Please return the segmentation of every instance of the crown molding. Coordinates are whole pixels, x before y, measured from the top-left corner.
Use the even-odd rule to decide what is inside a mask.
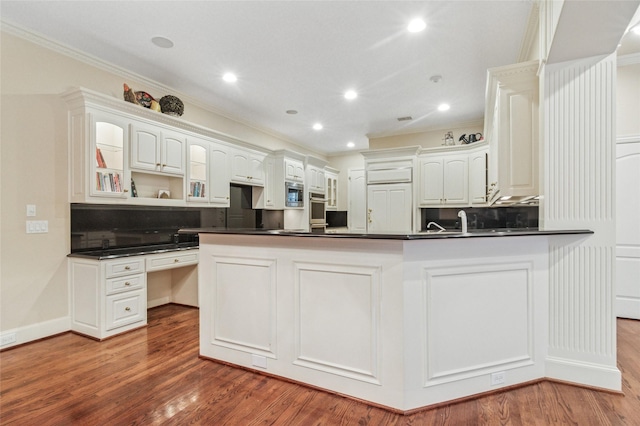
[[[473,120],[462,122],[446,124],[447,125],[439,125],[431,127],[418,128],[414,129],[408,129],[404,131],[398,132],[392,132],[372,134],[365,135],[370,139],[375,139],[389,137],[408,135],[422,133],[433,132],[445,130],[451,130],[452,128],[456,128],[482,126],[484,125],[484,119],[476,119],[478,120]]]
[[[516,62],[524,62],[529,60],[531,53],[536,42],[539,42],[538,34],[540,21],[540,8],[538,2],[534,1],[532,5],[524,35],[521,44],[519,53]]]
[[[260,126],[205,102],[151,79],[81,51],[65,44],[52,40],[41,34],[0,18],[0,30],[44,48],[71,58],[78,61],[121,77],[125,80],[139,81],[147,87],[160,92],[170,93],[188,103],[211,113],[241,124],[285,142],[323,156],[328,153],[315,150],[271,129]]]
[[[617,57],[617,66],[620,67],[631,65],[633,65],[640,64],[640,52],[638,53],[629,54]]]

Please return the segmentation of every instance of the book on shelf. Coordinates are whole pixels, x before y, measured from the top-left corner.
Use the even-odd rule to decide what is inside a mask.
[[[196,182],[191,182],[190,187],[190,193],[192,197],[197,198],[204,198],[205,196],[205,184],[204,182],[194,181]]]
[[[102,172],[96,172],[96,189],[100,191],[107,192],[122,192],[122,190],[120,174],[111,172],[110,173]]]
[[[99,168],[107,168],[107,166],[103,156],[100,149],[98,148],[96,148],[96,156],[97,164]]]
[[[138,197],[138,195],[135,183],[133,179],[131,179],[131,191],[132,197]]]

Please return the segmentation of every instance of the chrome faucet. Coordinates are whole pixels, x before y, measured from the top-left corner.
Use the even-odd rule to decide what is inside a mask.
[[[442,231],[445,231],[445,228],[435,222],[429,222],[426,227],[426,229],[430,229],[430,228],[432,225],[438,228]]]
[[[465,211],[464,210],[460,210],[458,213],[458,217],[462,218],[461,219],[461,229],[462,233],[467,233],[467,216]]]

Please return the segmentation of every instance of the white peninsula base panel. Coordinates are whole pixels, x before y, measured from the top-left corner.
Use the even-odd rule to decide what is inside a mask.
[[[200,352],[202,356],[262,371],[368,401],[400,411],[406,411],[507,386],[543,378],[548,331],[548,238],[530,237],[416,240],[304,238],[287,236],[200,234],[199,296],[200,310]]]

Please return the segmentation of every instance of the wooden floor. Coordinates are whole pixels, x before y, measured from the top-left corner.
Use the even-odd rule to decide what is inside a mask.
[[[24,425],[127,425],[172,424],[238,425],[540,425],[640,425],[640,321],[618,320],[618,357],[623,379],[624,396],[554,383],[544,382],[406,416],[396,414],[345,398],[198,358],[198,310],[191,308],[169,305],[149,310],[149,326],[102,342],[98,342],[70,333],[1,352],[0,423]]]

